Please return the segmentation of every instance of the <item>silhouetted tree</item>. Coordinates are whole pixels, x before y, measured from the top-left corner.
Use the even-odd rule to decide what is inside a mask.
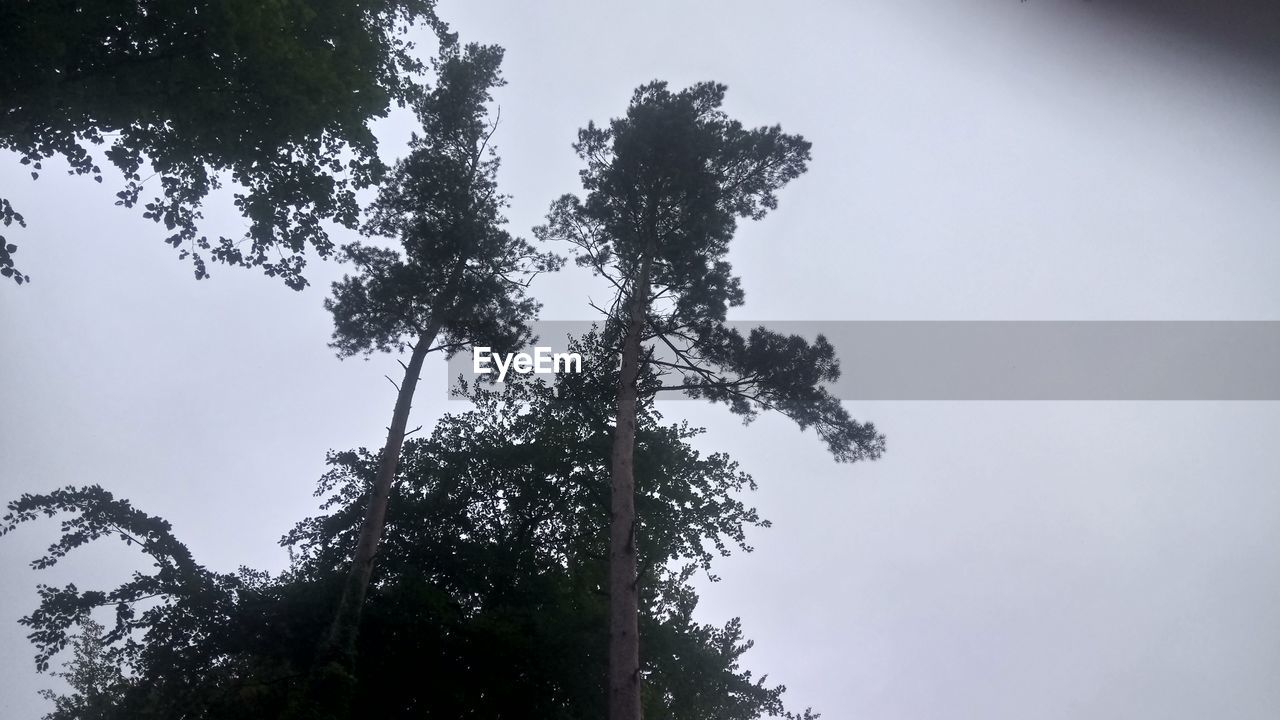
[[[617,365],[594,336],[573,347],[587,359],[584,374],[559,374],[554,388],[526,378],[511,381],[499,392],[476,387],[468,394],[476,409],[443,418],[429,439],[410,441],[388,518],[387,535],[361,640],[359,707],[377,717],[395,717],[413,696],[412,706],[434,708],[420,717],[599,719],[605,712],[609,465]],[[746,529],[767,524],[735,495],[755,485],[725,454],[702,455],[688,445],[701,431],[684,425],[663,426],[650,408],[639,416],[637,437],[645,459],[636,469],[643,520],[637,530],[646,541],[639,563],[647,585],[640,604],[647,647],[643,662],[655,690],[645,700],[650,717],[697,720],[783,714],[780,687],[770,688],[736,665],[747,648],[736,621],[724,627],[705,626],[691,620],[697,599],[687,582],[696,570],[709,572],[714,558],[746,545]],[[322,488],[331,494],[330,515],[302,522],[287,539],[297,548],[300,572],[322,576],[341,564],[378,463],[373,453],[337,454]],[[475,677],[488,678],[481,693]]]
[[[575,148],[587,166],[580,172],[586,199],[567,194],[554,203],[540,237],[572,242],[579,263],[608,279],[617,291],[612,306],[602,309],[608,318],[607,335],[620,346],[621,369],[615,396],[616,420],[611,462],[609,720],[638,720],[641,714],[641,678],[637,626],[635,442],[637,412],[658,391],[671,390],[724,403],[748,420],[761,410],[778,410],[804,427],[814,427],[840,462],[879,457],[884,441],[871,424],[854,421],[820,383],[836,380],[840,371],[832,348],[821,335],[813,344],[798,336],[785,337],[758,327],[746,337],[724,325],[727,308],[744,302],[741,286],[725,257],[739,218],[759,219],[776,206],[776,191],[805,171],[811,144],[777,126],[748,129],[720,110],[726,87],[708,82],[674,93],[663,82],[655,82],[636,89],[625,117],[612,120],[606,129],[592,124],[580,130]],[[670,353],[668,360],[654,354],[654,342]],[[676,383],[664,385],[661,378],[675,376]]]
[[[447,34],[434,15],[434,0],[294,0],[287,2],[91,0],[72,3],[19,0],[0,3],[0,149],[13,151],[36,178],[49,158],[65,159],[72,172],[102,181],[102,157],[125,176],[116,205],[145,207],[143,216],[163,225],[169,233],[165,241],[193,260],[196,277],[206,276],[206,257],[229,264],[260,267],[296,289],[304,286],[304,253],[309,247],[323,257],[334,249],[323,222],[355,227],[359,219],[355,190],[377,183],[383,170],[369,122],[421,94],[415,75],[422,69],[405,31],[422,21]],[[203,201],[228,177],[236,184],[235,205],[250,226],[243,238],[209,237],[201,232]],[[27,278],[12,265],[13,247],[0,239],[0,274],[21,282]],[[20,222],[6,201],[0,200],[0,222]]]
[[[127,704],[102,703],[100,707],[117,707],[119,718],[179,718],[191,708],[210,704],[220,673],[235,673],[235,665],[226,663],[226,632],[238,626],[236,609],[251,590],[253,575],[213,573],[195,562],[186,546],[174,538],[168,521],[144,513],[97,485],[80,488],[70,487],[43,494],[25,494],[7,505],[8,513],[0,521],[0,536],[41,517],[63,516],[61,537],[30,565],[37,570],[52,567],[77,548],[102,538],[115,538],[142,551],[152,563],[150,572],[137,571],[125,582],[107,590],[82,590],[72,583],[62,587],[39,585],[40,606],[19,622],[32,629],[28,636],[36,647],[36,670],[47,671],[51,659],[72,641],[71,629],[86,624],[92,612],[100,608],[114,609],[114,621],[101,637],[101,661],[130,669],[146,680],[140,691],[148,697],[146,712],[132,712]]]
[[[60,694],[48,689],[41,690],[40,695],[54,703],[55,709],[44,716],[43,720],[107,720],[113,716],[126,682],[118,658],[112,657],[105,639],[105,628],[91,618],[86,618],[80,624],[81,631],[72,642],[73,657],[64,664],[64,670],[52,674],[65,680],[72,690],[70,694]]]
[[[522,377],[499,390],[471,387],[472,411],[444,416],[429,437],[408,442],[387,519],[384,553],[375,570],[362,629],[352,694],[359,712],[350,717],[597,720],[605,713],[609,496],[612,419],[618,368],[595,336],[573,346],[584,355],[584,373],[558,375],[556,388]],[[149,585],[151,608],[135,617],[117,612],[117,626],[104,636],[131,672],[105,720],[278,718],[295,712],[306,696],[307,672],[316,649],[313,637],[331,623],[331,601],[346,572],[380,465],[377,453],[363,449],[333,453],[316,494],[325,497],[323,514],[300,522],[284,539],[294,561],[289,571],[276,579],[244,569],[232,576],[209,573],[185,557],[163,521],[143,514],[98,488],[70,489],[15,500],[0,532],[47,515],[65,519],[64,535],[42,566],[99,537],[134,538],[162,568],[112,590],[42,593],[39,609],[26,618],[43,663],[89,608],[144,598],[136,593]],[[702,454],[689,444],[701,431],[683,424],[665,424],[650,407],[637,415],[641,569],[645,582],[640,604],[647,717],[666,720],[750,720],[763,717],[812,718],[784,710],[782,690],[739,666],[750,645],[736,619],[719,626],[693,620],[698,598],[688,582],[695,572],[710,572],[715,558],[748,547],[747,531],[768,525],[739,495],[755,485],[725,454]]]
[[[475,342],[503,349],[522,347],[531,337],[528,325],[539,307],[524,291],[534,275],[559,268],[561,260],[506,232],[501,212],[507,201],[496,189],[497,158],[489,143],[498,122],[487,120],[491,89],[502,84],[499,69],[503,53],[497,46],[446,44],[435,64],[437,84],[415,107],[424,132],[411,140],[409,155],[397,164],[373,206],[367,233],[398,238],[400,251],[359,243],[346,246],[344,253],[361,271],[333,285],[333,298],[326,303],[335,320],[333,347],[343,356],[410,349],[374,485],[354,551],[349,574],[327,642],[330,651],[350,659],[404,439],[414,392],[426,355],[433,351],[453,352]]]

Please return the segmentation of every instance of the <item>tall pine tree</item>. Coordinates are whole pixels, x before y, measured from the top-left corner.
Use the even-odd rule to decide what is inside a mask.
[[[500,73],[501,47],[446,44],[435,64],[437,86],[415,107],[424,132],[412,138],[410,155],[396,165],[373,206],[367,229],[370,234],[398,238],[400,251],[359,243],[345,247],[345,254],[361,271],[336,283],[327,306],[335,320],[333,345],[342,356],[410,350],[373,486],[373,491],[353,554],[350,571],[327,642],[328,655],[349,664],[405,434],[414,391],[427,354],[436,350],[449,354],[476,341],[498,349],[521,347],[531,339],[528,325],[539,307],[525,292],[533,275],[558,268],[561,260],[506,232],[502,211],[507,199],[497,191],[496,176],[499,162],[489,142],[498,124],[487,115],[492,89],[503,84]]]
[[[749,129],[720,110],[726,87],[706,82],[675,93],[660,81],[637,88],[624,117],[580,130],[575,149],[587,166],[580,172],[586,198],[566,195],[554,203],[540,237],[571,242],[579,263],[610,280],[617,294],[606,312],[608,335],[617,345],[622,366],[615,396],[616,413],[611,462],[609,720],[639,720],[641,713],[641,674],[639,649],[635,487],[635,439],[638,408],[660,391],[677,391],[723,403],[749,419],[762,410],[781,411],[803,427],[814,427],[840,462],[877,458],[885,442],[872,424],[856,422],[821,385],[836,379],[840,371],[831,345],[820,335],[813,344],[798,336],[785,337],[760,327],[745,336],[725,324],[727,308],[743,303],[742,287],[725,258],[739,218],[759,220],[777,206],[776,191],[805,171],[811,145],[800,136],[785,134],[778,126]]]

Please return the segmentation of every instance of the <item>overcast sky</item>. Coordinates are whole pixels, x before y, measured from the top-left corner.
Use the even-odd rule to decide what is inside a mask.
[[[748,294],[736,317],[754,320],[1280,320],[1280,63],[1276,62],[1275,16],[1153,11],[1150,1],[876,0],[834,2],[443,2],[442,11],[464,38],[507,47],[499,142],[512,229],[526,234],[558,194],[579,190],[571,143],[578,126],[621,114],[634,86],[657,77],[679,86],[710,78],[729,85],[727,111],[749,124],[777,123],[814,141],[812,170],[783,191],[777,213],[742,230],[730,256]],[[769,416],[748,427],[719,409],[672,402],[663,411],[710,427],[702,445],[730,452],[762,485],[753,501],[776,525],[751,537],[758,551],[721,563],[722,582],[703,588],[702,620],[719,623],[738,615],[755,644],[746,664],[789,686],[788,701],[838,720],[1083,718],[1272,720],[1280,715],[1280,404],[1259,402],[880,402],[848,403],[856,418],[874,420],[890,438],[887,455],[877,463],[836,466],[815,437]],[[113,206],[110,188],[47,171],[36,183],[8,159],[0,163],[0,186],[31,227],[13,234],[30,286],[0,288],[0,497],[96,482],[169,520],[200,561],[217,570],[285,567],[278,538],[316,508],[311,494],[327,449],[381,445],[394,397],[383,375],[397,366],[391,357],[339,362],[326,346],[331,326],[321,300],[341,266],[313,263],[311,290],[297,294],[256,273],[213,266],[214,279],[196,283],[152,224]],[[57,535],[49,522],[0,541],[0,717],[33,720],[42,712],[30,646],[16,620],[36,606],[35,582],[115,583],[143,562],[136,551],[117,545],[88,548],[56,572],[29,572],[25,564]],[[604,291],[574,270],[536,284],[546,319],[591,319],[586,295]],[[461,406],[443,400],[443,364],[430,366],[415,408],[414,425]],[[398,116],[380,126],[386,156],[395,157],[412,125]],[[222,206],[208,215],[233,231],[241,221]]]

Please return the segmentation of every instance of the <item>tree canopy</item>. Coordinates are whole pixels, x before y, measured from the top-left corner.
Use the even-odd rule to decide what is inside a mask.
[[[743,305],[745,294],[726,257],[739,219],[758,220],[777,207],[777,191],[806,171],[811,145],[800,136],[784,133],[779,125],[748,128],[722,111],[726,86],[708,82],[673,92],[665,82],[654,82],[636,89],[625,115],[602,127],[589,122],[574,147],[586,166],[580,171],[585,198],[566,194],[554,203],[539,236],[571,243],[579,264],[606,278],[616,290],[612,305],[603,309],[613,328],[631,325],[634,300],[641,296],[638,338],[656,345],[642,358],[673,381],[651,389],[655,392],[675,391],[725,404],[748,420],[762,410],[780,411],[803,428],[814,427],[838,461],[876,459],[885,442],[872,423],[857,422],[822,386],[839,378],[840,368],[832,346],[821,335],[813,341],[757,328],[745,335],[725,323],[729,308]]]
[[[600,341],[592,335],[575,347],[598,360],[582,374],[561,375],[557,388],[523,378],[500,389],[469,388],[474,410],[444,417],[429,437],[408,442],[387,523],[385,559],[376,568],[360,642],[356,690],[358,707],[371,718],[553,718],[597,720],[604,709],[608,492],[611,398],[617,374],[604,353],[582,350]],[[297,700],[312,653],[344,571],[378,465],[375,453],[361,449],[333,453],[318,489],[325,513],[302,521],[283,540],[294,558],[291,570],[276,578],[245,569],[233,574],[210,573],[187,558],[165,524],[96,488],[71,489],[14,501],[0,531],[48,515],[69,515],[64,537],[38,565],[57,562],[71,549],[101,537],[134,538],[158,563],[158,570],[112,590],[42,592],[40,608],[25,619],[41,651],[40,661],[73,638],[72,629],[96,609],[116,607],[116,625],[104,635],[130,673],[107,718],[189,717],[210,720],[237,717],[281,717]],[[782,689],[740,666],[751,645],[737,620],[710,626],[693,619],[697,598],[689,580],[734,549],[749,550],[747,532],[768,525],[740,496],[755,485],[725,454],[702,454],[689,444],[701,431],[684,424],[664,424],[656,412],[643,412],[638,437],[645,460],[638,474],[645,583],[641,630],[645,637],[646,717],[675,720],[742,719],[784,715]],[[150,582],[153,606],[136,617],[119,609],[141,601],[135,589]]]
[[[496,46],[446,44],[435,62],[437,85],[414,103],[414,110],[423,131],[411,137],[408,156],[398,161],[384,181],[363,228],[368,235],[396,240],[398,249],[357,242],[343,247],[343,254],[359,271],[335,283],[327,306],[334,318],[333,346],[344,356],[380,351],[402,350],[425,334],[439,334],[451,352],[479,337],[495,346],[518,347],[530,338],[527,325],[539,306],[525,293],[532,276],[557,269],[562,261],[507,231],[502,213],[508,201],[496,188],[499,159],[491,141],[499,121],[488,116],[492,89],[503,85],[500,69],[504,51]]]
[[[143,208],[143,216],[165,226],[167,242],[192,261],[197,278],[207,276],[207,260],[260,268],[296,289],[308,284],[302,273],[308,248],[323,257],[334,250],[325,222],[354,227],[360,218],[355,190],[377,183],[383,172],[370,122],[421,96],[421,65],[408,38],[409,29],[423,22],[447,38],[447,29],[434,16],[434,0],[288,0],[280,2],[205,0],[178,3],[159,0],[94,0],[74,3],[18,0],[0,6],[0,149],[12,151],[36,178],[50,158],[62,158],[74,173],[103,181],[108,162],[124,176],[115,204]],[[202,227],[204,200],[228,178],[234,185],[234,205],[249,225],[242,238],[209,235]],[[13,265],[14,245],[0,240],[0,273],[21,283],[28,278]],[[0,223],[18,222],[7,201],[0,200]]]
[[[54,710],[44,716],[43,720],[94,720],[108,716],[112,713],[127,683],[121,667],[111,656],[105,637],[105,628],[91,618],[87,618],[80,624],[81,630],[72,643],[73,655],[64,665],[64,670],[52,673],[66,681],[72,692],[61,695],[49,689],[40,690],[40,695],[54,703]]]

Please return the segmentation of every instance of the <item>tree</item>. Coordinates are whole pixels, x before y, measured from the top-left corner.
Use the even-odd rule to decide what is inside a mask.
[[[48,671],[50,660],[72,642],[72,627],[90,628],[91,612],[107,608],[114,610],[114,622],[95,644],[95,663],[129,668],[146,682],[110,683],[118,692],[94,705],[108,718],[179,717],[185,711],[208,703],[212,677],[236,669],[227,663],[226,633],[239,626],[235,609],[253,595],[254,575],[213,573],[195,562],[186,546],[173,536],[169,522],[138,510],[97,485],[59,489],[47,494],[25,494],[7,505],[7,514],[0,518],[0,537],[40,517],[68,516],[61,524],[62,536],[30,564],[35,569],[51,568],[79,547],[103,538],[115,538],[142,551],[151,560],[152,572],[136,571],[128,580],[111,589],[82,590],[72,583],[60,588],[39,584],[40,606],[19,621],[32,630],[28,636],[36,647],[36,670]],[[147,697],[147,712],[133,712],[119,696],[137,690]],[[106,715],[108,707],[120,714]]]
[[[584,373],[557,375],[555,388],[527,378],[512,380],[500,391],[470,388],[473,411],[443,417],[428,439],[410,441],[389,514],[384,557],[380,559],[361,642],[359,704],[370,717],[401,717],[405,707],[432,708],[416,717],[599,719],[605,712],[607,630],[608,500],[612,407],[618,371],[606,348],[592,335],[572,347],[584,357]],[[665,425],[649,407],[637,417],[637,440],[645,460],[636,466],[643,542],[639,566],[646,581],[640,605],[647,642],[643,662],[654,691],[644,699],[650,717],[676,720],[739,719],[784,714],[781,691],[736,665],[748,647],[737,622],[712,627],[691,620],[698,599],[688,582],[696,572],[711,572],[713,560],[735,549],[750,550],[746,532],[769,524],[737,496],[756,485],[727,455],[698,453],[689,442],[703,431],[683,424]],[[296,550],[301,574],[321,577],[342,564],[377,467],[376,455],[360,451],[335,455],[321,489],[329,496],[328,515],[301,522],[286,539]]]
[[[565,195],[554,203],[539,236],[572,243],[579,263],[608,279],[616,290],[613,304],[605,309],[607,334],[615,343],[622,363],[615,396],[616,417],[611,462],[609,720],[638,720],[641,716],[641,681],[637,602],[636,419],[641,407],[660,391],[676,391],[722,403],[749,420],[762,410],[781,411],[804,428],[813,426],[839,462],[877,458],[885,442],[872,424],[856,422],[820,384],[838,379],[839,369],[832,346],[820,335],[813,344],[798,336],[785,337],[758,327],[746,337],[725,325],[727,308],[743,303],[741,284],[724,258],[740,217],[758,220],[777,205],[776,191],[805,171],[811,145],[799,136],[784,134],[779,126],[748,129],[720,110],[726,87],[708,82],[674,93],[661,81],[637,88],[625,115],[601,129],[592,123],[580,131],[574,148],[587,165],[580,173],[587,198]],[[655,355],[655,343],[669,356]]]
[[[474,410],[445,416],[428,437],[408,442],[387,520],[386,553],[377,565],[361,634],[353,692],[361,717],[596,720],[604,713],[607,638],[608,492],[612,409],[618,370],[597,338],[588,336],[573,347],[584,355],[584,373],[560,375],[555,388],[524,377],[500,389],[470,388]],[[117,615],[117,626],[104,636],[107,657],[120,657],[129,671],[102,720],[277,718],[290,715],[305,697],[307,672],[317,648],[312,638],[331,622],[331,601],[343,580],[380,465],[377,453],[360,449],[333,453],[316,494],[325,498],[323,514],[300,522],[284,539],[293,559],[291,570],[277,578],[245,569],[233,575],[210,574],[188,557],[165,523],[98,488],[67,489],[12,501],[0,533],[45,516],[63,516],[63,537],[38,563],[45,566],[87,542],[113,536],[141,545],[159,565],[112,590],[45,593],[27,619],[43,664],[88,609],[122,601],[156,603],[138,616]],[[665,720],[752,720],[763,717],[812,718],[812,713],[788,714],[781,700],[784,689],[739,667],[750,646],[737,619],[715,626],[692,620],[698,599],[688,580],[734,549],[750,551],[746,533],[769,524],[740,497],[755,484],[727,455],[700,453],[689,444],[701,431],[683,424],[668,424],[649,407],[637,417],[637,483],[643,518],[641,628],[645,635],[646,713]]]
[[[233,265],[257,266],[297,290],[307,284],[302,272],[308,247],[324,258],[334,249],[324,222],[354,227],[359,219],[355,190],[377,183],[383,171],[369,122],[422,94],[415,76],[422,68],[404,34],[422,21],[447,38],[447,29],[434,17],[434,0],[290,0],[286,2],[107,0],[71,3],[16,0],[0,5],[0,149],[14,151],[36,178],[50,157],[66,160],[72,173],[103,181],[102,157],[124,174],[116,205],[143,205],[143,216],[165,226],[167,242],[193,261],[197,278],[207,276],[206,258]],[[209,237],[201,231],[203,201],[229,177],[238,186],[233,202],[250,227],[242,238]],[[27,279],[13,264],[14,247],[0,239],[0,273],[20,283]],[[22,219],[0,198],[0,221],[7,226]]]
[[[54,703],[55,709],[44,716],[43,720],[106,720],[113,716],[115,706],[126,682],[118,661],[110,657],[109,648],[105,640],[105,628],[90,617],[81,622],[81,631],[73,642],[73,657],[64,664],[64,670],[53,674],[64,679],[72,690],[72,694],[60,695],[49,689],[40,690],[40,695]]]
[[[335,319],[334,346],[341,356],[410,349],[374,485],[327,646],[349,664],[404,439],[414,391],[427,354],[436,350],[451,353],[476,341],[501,349],[519,348],[532,338],[528,325],[540,306],[524,293],[534,275],[559,268],[561,260],[506,232],[501,213],[507,199],[497,192],[496,177],[499,161],[489,143],[498,123],[487,118],[491,89],[502,84],[499,68],[503,54],[500,47],[448,43],[435,63],[437,85],[414,106],[424,131],[410,142],[411,153],[396,165],[373,206],[366,232],[399,239],[401,252],[354,242],[343,251],[361,272],[334,284],[332,299],[325,303]]]

